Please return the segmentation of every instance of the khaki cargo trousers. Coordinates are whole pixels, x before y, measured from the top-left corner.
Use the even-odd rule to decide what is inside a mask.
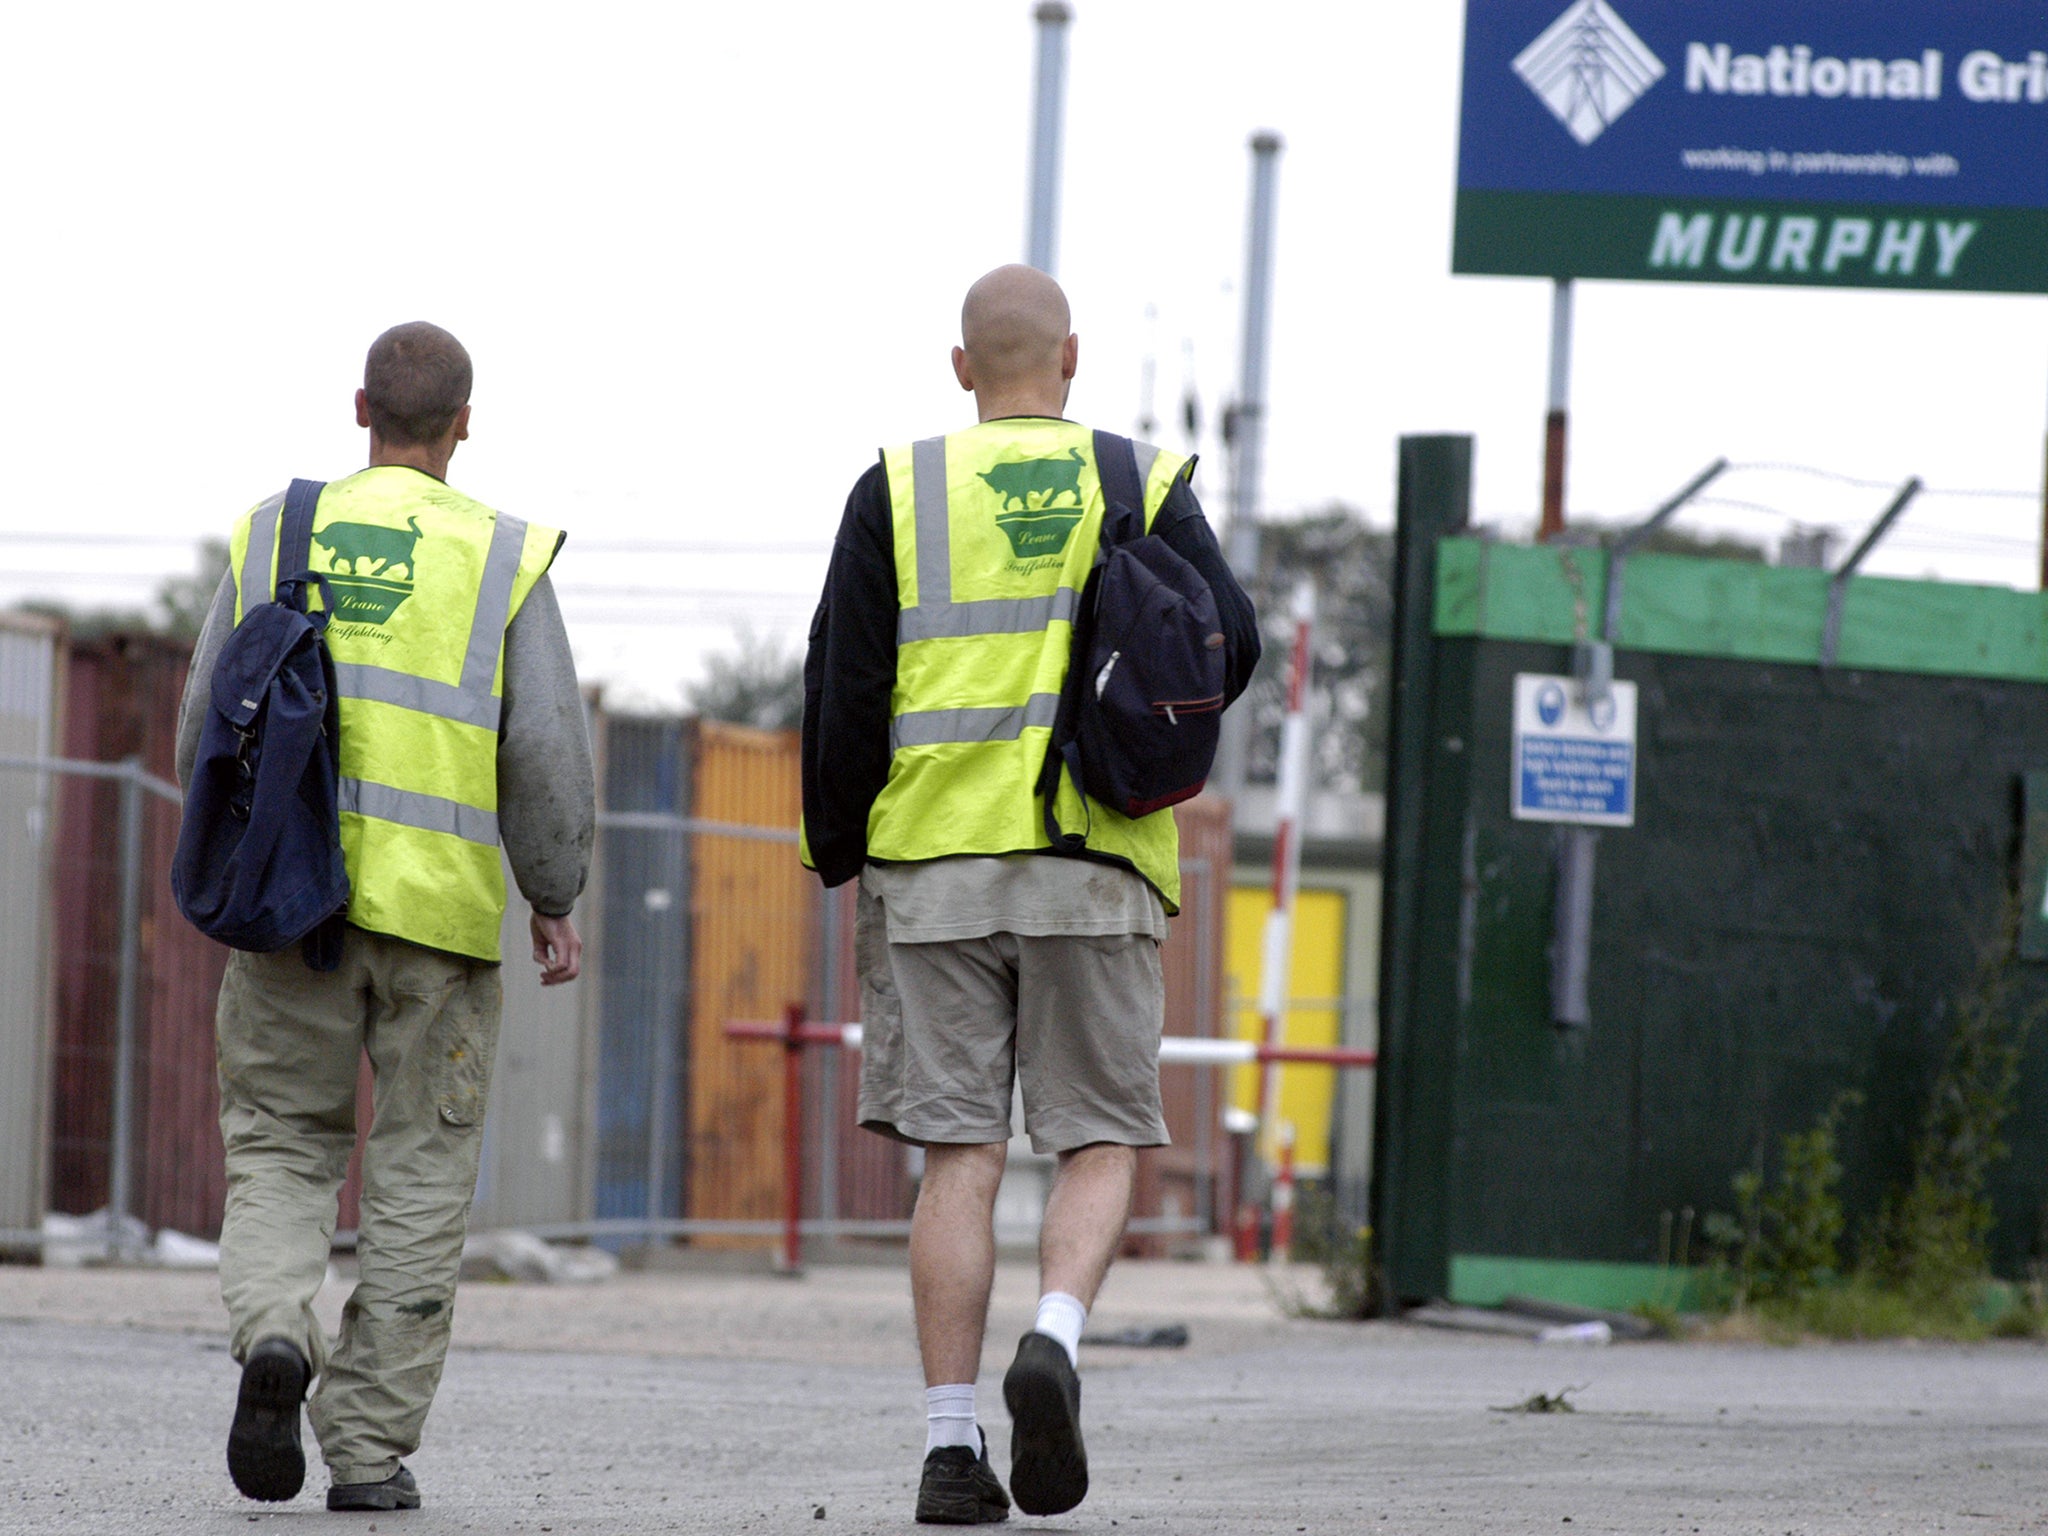
[[[498,966],[437,953],[349,927],[338,970],[320,974],[306,967],[296,946],[272,956],[237,952],[230,957],[217,1012],[218,1061],[228,1194],[221,1244],[221,1281],[237,1362],[264,1338],[281,1337],[301,1349],[318,1377],[308,1414],[336,1483],[381,1481],[415,1450],[443,1368],[466,1222],[479,1168],[483,1118],[503,999]],[[364,1152],[357,1285],[345,1306],[338,1343],[331,1351],[311,1308],[327,1267],[341,1186],[355,1142],[359,1060],[366,1051],[374,1073],[374,1116]]]

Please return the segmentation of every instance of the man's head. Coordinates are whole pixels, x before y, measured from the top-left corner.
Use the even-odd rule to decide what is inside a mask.
[[[391,449],[428,448],[466,439],[472,367],[468,353],[453,335],[434,324],[418,321],[392,327],[374,341],[366,358],[363,387],[357,394],[358,423],[369,427],[377,443]]]
[[[962,343],[952,351],[953,366],[961,387],[975,392],[983,417],[1016,414],[1061,415],[1078,360],[1078,339],[1070,330],[1070,310],[1064,294],[1052,277],[1026,265],[1005,265],[986,274],[969,288],[962,310]]]

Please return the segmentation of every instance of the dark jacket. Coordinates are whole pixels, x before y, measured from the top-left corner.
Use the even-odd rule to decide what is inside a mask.
[[[898,598],[892,515],[886,473],[879,462],[860,477],[848,498],[820,602],[811,624],[804,674],[801,774],[805,830],[812,861],[825,884],[833,887],[857,876],[865,862],[869,811],[886,782],[890,763],[891,698],[896,676]],[[1209,581],[1227,644],[1227,701],[1236,699],[1249,681],[1261,650],[1253,606],[1226,563],[1193,491],[1182,476],[1167,494],[1151,529]]]

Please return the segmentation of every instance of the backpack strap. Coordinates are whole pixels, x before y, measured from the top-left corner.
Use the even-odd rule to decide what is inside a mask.
[[[1086,662],[1096,622],[1095,605],[1099,597],[1100,575],[1109,548],[1144,536],[1144,492],[1131,439],[1098,429],[1093,434],[1094,457],[1105,504],[1098,551],[1072,625],[1069,670],[1038,785],[1047,837],[1052,848],[1072,854],[1083,850],[1092,824],[1092,811],[1082,790],[1085,819],[1081,832],[1067,831],[1058,820],[1055,804],[1062,770],[1078,791],[1082,789],[1077,728],[1082,693],[1087,683]]]
[[[289,487],[280,519],[275,600],[307,614],[322,631],[335,611],[334,597],[326,575],[311,570],[312,523],[325,483],[294,478]],[[318,583],[323,595],[323,611],[312,614],[306,593],[309,584]]]
[[[289,602],[293,599],[286,588],[302,584],[310,569],[312,525],[319,498],[326,483],[294,478],[288,489],[281,515],[278,551],[276,600]]]
[[[306,613],[309,607],[306,592],[309,582],[318,582],[323,594],[324,612],[314,616],[316,629],[322,631],[335,610],[333,596],[325,575],[311,571],[311,545],[314,516],[325,483],[295,478],[288,489],[280,520],[276,599]],[[300,947],[304,963],[315,972],[332,972],[340,963],[345,923],[345,908],[324,918],[303,936]],[[338,771],[338,701],[333,664],[323,644],[318,645],[327,694],[324,726],[320,748],[330,756],[330,771]]]
[[[1144,535],[1144,488],[1140,480],[1134,448],[1129,438],[1098,429],[1092,434],[1098,476],[1106,500],[1101,537],[1105,544],[1127,542]]]

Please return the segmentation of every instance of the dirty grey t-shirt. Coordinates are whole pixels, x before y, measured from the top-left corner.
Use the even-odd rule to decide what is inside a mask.
[[[867,863],[862,874],[862,887],[882,901],[891,943],[927,943],[979,938],[1002,932],[1028,936],[1145,934],[1163,942],[1169,923],[1161,900],[1136,872],[1093,861],[1048,855],[1018,854],[999,857],[967,856],[900,864]]]

